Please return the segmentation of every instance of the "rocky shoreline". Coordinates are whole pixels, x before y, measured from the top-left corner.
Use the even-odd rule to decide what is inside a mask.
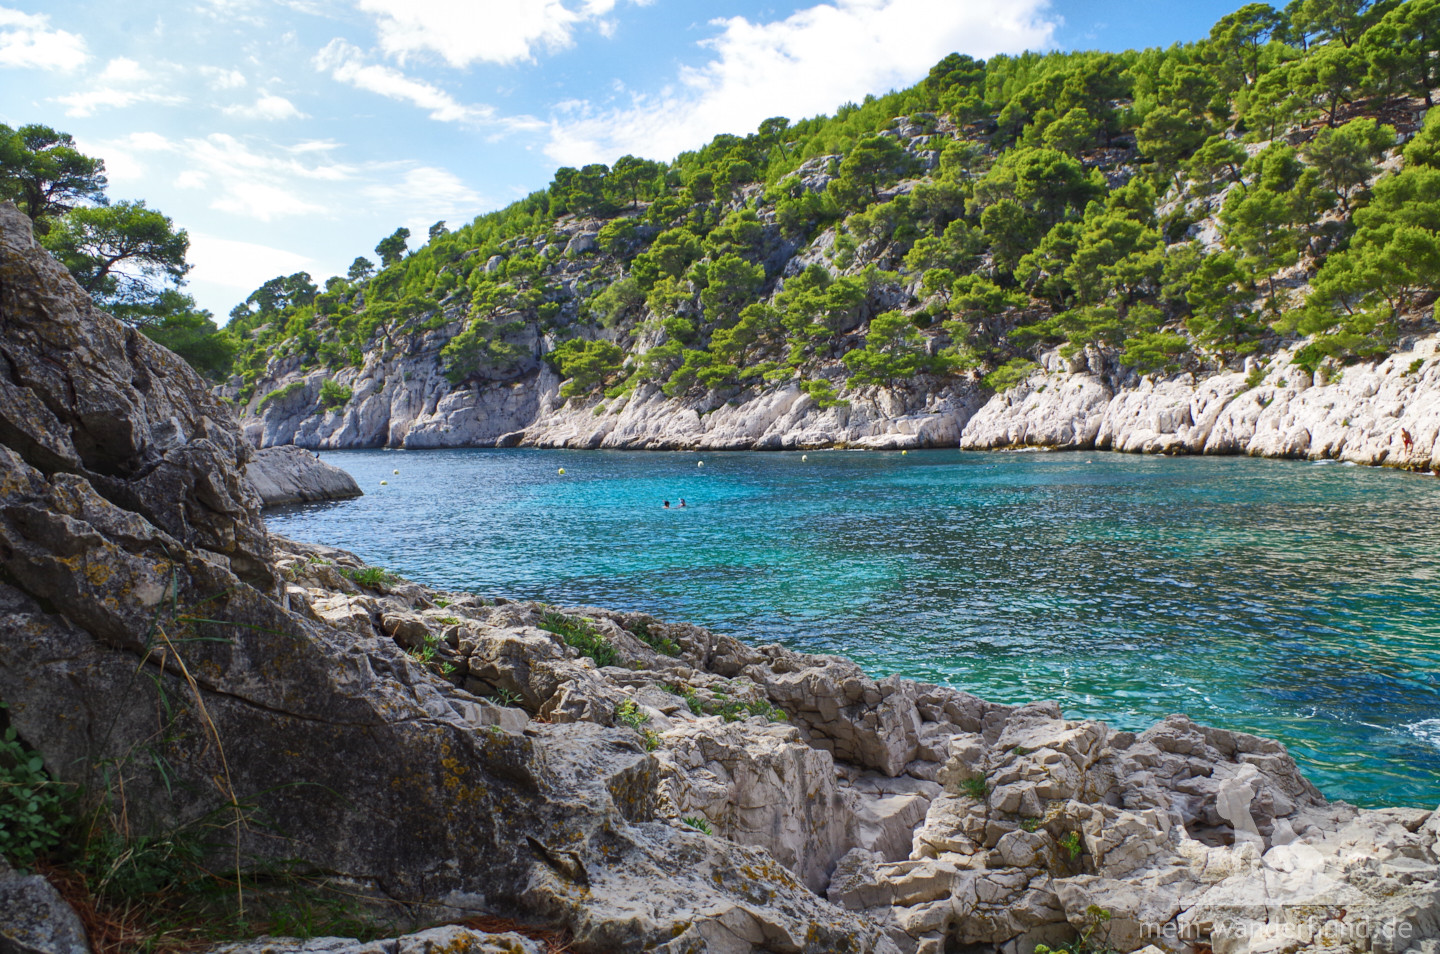
[[[1052,351],[1026,383],[990,396],[975,382],[920,381],[914,388],[868,389],[848,395],[848,404],[824,409],[793,385],[706,403],[668,398],[650,384],[623,398],[566,401],[559,397],[559,379],[545,366],[511,386],[454,390],[436,372],[422,378],[417,358],[405,372],[379,365],[342,372],[338,379],[354,389],[355,399],[343,409],[313,414],[309,391],[317,393],[324,374],[293,378],[302,384],[286,399],[241,422],[250,441],[261,447],[295,444],[312,450],[388,446],[408,448],[522,446],[594,449],[732,450],[959,448],[970,449],[1040,448],[1174,454],[1240,454],[1278,458],[1333,459],[1414,470],[1440,470],[1440,335],[1407,340],[1402,349],[1379,361],[1356,364],[1317,380],[1282,352],[1240,371],[1197,378],[1191,374],[1142,378],[1112,366],[1096,353],[1068,361]]]
[[[220,950],[365,954],[543,951],[529,937],[472,926],[478,918],[565,932],[575,954],[943,954],[955,951],[1023,954],[1076,939],[1123,954],[1153,946],[1173,954],[1440,953],[1440,813],[1417,807],[1363,810],[1324,800],[1279,743],[1170,718],[1140,735],[1067,719],[1052,703],[1000,706],[952,688],[864,674],[852,661],[745,643],[698,627],[587,607],[562,608],[426,589],[335,549],[270,536],[246,468],[255,455],[229,411],[178,358],[100,312],[32,238],[26,218],[0,206],[0,456],[0,691],[7,722],[54,780],[75,786],[120,838],[224,819],[216,865],[291,864],[382,914],[437,929],[379,942],[270,939]],[[22,897],[39,921],[0,916],[0,945],[34,944],[34,931],[75,925],[46,883],[4,876],[0,899]]]

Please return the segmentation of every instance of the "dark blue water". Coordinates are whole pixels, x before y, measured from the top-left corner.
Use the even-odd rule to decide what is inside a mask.
[[[414,579],[447,588],[637,610],[708,626],[746,640],[851,656],[876,675],[895,673],[956,686],[1002,702],[1057,699],[1069,714],[1140,730],[1169,713],[1282,739],[1326,795],[1365,804],[1440,804],[1440,479],[1372,469],[1238,458],[1161,458],[1100,454],[891,453],[721,454],[461,450],[327,452],[323,456],[354,474],[368,495],[355,501],[277,511],[268,522],[279,533],[342,547]]]

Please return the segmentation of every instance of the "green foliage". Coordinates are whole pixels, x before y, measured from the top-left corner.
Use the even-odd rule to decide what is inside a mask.
[[[850,385],[881,385],[892,387],[900,381],[913,378],[919,371],[932,369],[933,365],[926,350],[924,340],[908,316],[898,311],[889,311],[876,316],[871,322],[864,347],[845,354],[844,361],[850,372]]]
[[[919,85],[798,122],[774,116],[749,135],[725,134],[667,164],[635,158],[558,170],[549,188],[450,231],[436,225],[426,245],[407,253],[403,236],[387,245],[379,275],[363,260],[317,295],[309,279],[257,291],[225,330],[244,397],[253,392],[271,357],[339,369],[370,348],[413,348],[417,332],[449,329],[440,355],[453,383],[508,380],[533,368],[535,339],[614,339],[620,352],[559,351],[549,359],[568,376],[568,393],[620,393],[653,382],[671,396],[796,381],[823,406],[832,405],[838,363],[857,385],[894,385],[920,374],[989,371],[991,386],[1016,385],[1033,367],[1034,349],[1058,344],[1067,356],[1090,347],[1145,373],[1221,365],[1295,335],[1310,335],[1314,355],[1340,358],[1383,351],[1435,291],[1428,186],[1416,173],[1440,164],[1440,130],[1432,122],[1405,148],[1405,169],[1367,190],[1396,135],[1382,123],[1405,96],[1427,97],[1440,76],[1440,1],[1293,0],[1283,11],[1252,3],[1223,18],[1202,42],[1142,51],[944,58]],[[845,215],[821,261],[799,274],[775,274],[781,247],[810,242]],[[1216,209],[1202,200],[1224,191],[1220,247],[1176,246]],[[556,260],[552,251],[578,231],[596,231],[599,253]],[[1283,290],[1308,279],[1314,291],[1301,311]],[[939,167],[926,176],[911,156],[938,151]],[[882,202],[893,182],[920,175],[905,192]],[[457,331],[455,315],[468,301],[471,310]],[[1142,162],[1120,158],[1134,143]],[[1252,158],[1243,144],[1269,143]],[[207,364],[218,379],[224,356]],[[600,335],[596,325],[630,335]]]
[[[1112,912],[1096,905],[1091,905],[1086,908],[1084,919],[1084,925],[1075,939],[1064,945],[1054,948],[1041,944],[1036,945],[1034,954],[1114,954],[1113,948],[1095,937],[1112,919]],[[1067,839],[1073,838],[1078,842],[1078,833],[1071,832]],[[1072,858],[1079,856],[1077,852]]]
[[[1079,833],[1076,831],[1072,831],[1059,840],[1059,844],[1067,853],[1072,860],[1078,859],[1083,851],[1083,847]]]
[[[604,340],[584,341],[577,339],[571,339],[558,345],[547,357],[562,377],[570,379],[561,387],[561,396],[568,398],[577,397],[591,392],[601,387],[620,370],[624,355],[619,346]]]
[[[984,776],[976,775],[961,781],[961,788],[964,794],[978,800],[985,800],[989,793],[989,786]]]
[[[76,208],[52,224],[42,237],[42,244],[69,269],[81,287],[104,307],[120,305],[138,306],[153,300],[169,285],[181,283],[189,267],[185,261],[190,239],[184,230],[176,230],[170,219],[142,202],[121,201],[110,205]],[[120,312],[116,317],[131,317],[133,325],[145,323],[143,309],[139,314]]]
[[[618,722],[638,732],[651,718],[642,710],[635,701],[627,699],[621,702],[615,710],[615,717]]]
[[[60,847],[65,829],[71,820],[68,813],[74,798],[73,791],[48,777],[41,757],[25,748],[13,727],[7,727],[0,739],[0,853],[14,866],[22,870],[30,868],[40,858]]]
[[[399,582],[401,578],[380,567],[369,566],[357,569],[343,567],[338,570],[343,576],[360,586],[375,589],[380,589]]]
[[[869,202],[878,199],[880,188],[906,175],[913,167],[913,162],[900,144],[893,138],[882,136],[871,136],[862,140],[853,147],[840,164],[839,177],[829,186],[841,206],[859,209]]]
[[[713,834],[713,829],[709,822],[704,817],[698,816],[687,816],[681,819],[683,823],[696,831],[708,836]]]
[[[1190,340],[1187,336],[1173,332],[1154,330],[1146,330],[1126,339],[1121,356],[1122,362],[1143,374],[1158,372],[1173,373],[1182,367],[1184,358],[1191,350]]]
[[[1319,212],[1329,205],[1332,197],[1326,194],[1315,170],[1304,165],[1294,149],[1286,145],[1272,145],[1248,161],[1243,171],[1249,185],[1234,190],[1227,198],[1220,216],[1227,243],[1242,253],[1253,279],[1266,278],[1271,307],[1275,306],[1274,273],[1296,262]]]
[[[824,379],[809,379],[800,382],[799,389],[813,400],[819,409],[827,409],[843,406],[848,406],[848,401],[839,397],[832,382]]]
[[[1017,357],[1011,359],[984,376],[983,381],[986,387],[995,393],[1000,393],[1025,382],[1038,367],[1035,362],[1023,357]]]
[[[393,233],[380,241],[375,247],[375,252],[380,259],[383,267],[388,267],[398,264],[403,258],[407,250],[407,244],[410,233],[408,228],[401,227],[396,229]]]
[[[353,389],[347,386],[342,385],[330,379],[326,379],[321,385],[319,395],[320,403],[324,408],[332,410],[343,406],[349,402],[353,395]]]
[[[175,290],[166,290],[159,295],[149,308],[150,319],[139,326],[146,336],[177,354],[199,373],[213,382],[220,382],[230,373],[239,345],[232,335],[220,332],[208,312],[196,309],[192,299]]]
[[[52,220],[87,202],[103,205],[107,183],[104,160],[79,153],[72,136],[39,124],[24,125],[15,130],[0,123],[0,199],[12,200],[35,224],[36,233],[42,236],[49,230]]]
[[[591,620],[551,611],[544,615],[538,627],[560,636],[565,643],[591,659],[600,667],[613,666],[619,663],[619,653],[605,637],[596,631]]]
[[[1325,128],[1318,131],[1315,137],[1304,149],[1305,158],[1314,166],[1323,184],[1339,195],[1347,210],[1351,194],[1376,174],[1379,161],[1397,139],[1394,127],[1381,125],[1375,119],[1366,117],[1353,120],[1338,128]]]
[[[673,657],[681,655],[681,647],[667,636],[655,629],[656,624],[653,620],[642,619],[630,626],[628,631],[654,650],[664,655]]]

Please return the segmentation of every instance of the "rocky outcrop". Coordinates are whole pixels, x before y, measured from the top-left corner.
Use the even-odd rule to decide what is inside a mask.
[[[1382,360],[1323,372],[1318,381],[1282,354],[1250,370],[1197,379],[1190,375],[1138,380],[1119,388],[1104,374],[1066,369],[1057,357],[1022,386],[995,397],[966,423],[959,446],[969,449],[1036,447],[1175,454],[1238,454],[1284,458],[1333,459],[1422,470],[1440,468],[1440,336],[1408,340],[1405,347]]]
[[[1279,743],[1171,717],[1143,733],[1115,732],[1100,722],[1068,721],[1053,703],[1001,706],[949,688],[897,679],[872,680],[848,660],[748,645],[701,628],[591,607],[560,608],[432,591],[399,581],[356,587],[364,564],[342,551],[276,539],[278,562],[295,598],[338,629],[419,652],[431,645],[430,671],[473,695],[481,721],[505,731],[535,734],[535,720],[625,734],[654,760],[654,785],[647,797],[654,821],[752,847],[754,872],[784,871],[883,932],[899,951],[1020,950],[1090,932],[1096,943],[1124,953],[1159,944],[1163,950],[1272,951],[1275,938],[1290,952],[1333,950],[1336,938],[1389,937],[1365,950],[1428,953],[1440,938],[1440,813],[1421,808],[1365,811],[1326,802]],[[650,882],[656,892],[693,890],[684,883]],[[769,950],[756,934],[734,950]],[[578,652],[583,644],[606,665]],[[585,764],[580,751],[559,750]]]
[[[364,494],[349,473],[319,459],[315,454],[291,444],[257,450],[246,467],[244,474],[265,507],[307,502],[350,499]]]
[[[1440,336],[1412,339],[1386,359],[1327,371],[1319,382],[1282,352],[1252,369],[1197,378],[1190,374],[1142,378],[1091,355],[1095,370],[1050,354],[1030,381],[1001,394],[987,396],[976,382],[923,381],[909,389],[867,389],[846,394],[849,403],[824,409],[792,384],[702,400],[670,398],[648,384],[621,398],[567,402],[559,396],[560,381],[546,366],[510,385],[449,390],[442,376],[370,366],[345,380],[365,397],[341,410],[316,415],[304,399],[266,410],[246,426],[250,438],[265,446],[293,441],[308,448],[376,447],[515,446],[640,449],[779,450],[842,447],[885,449],[940,447],[987,449],[1030,447],[1174,454],[1222,454],[1342,460],[1415,469],[1440,469]],[[391,382],[380,395],[367,391],[386,379]]]

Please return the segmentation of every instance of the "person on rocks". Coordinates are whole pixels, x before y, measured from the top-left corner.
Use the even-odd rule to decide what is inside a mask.
[[[1413,448],[1413,438],[1408,429],[1401,427],[1400,434],[1404,449],[1407,454],[1411,452]]]

